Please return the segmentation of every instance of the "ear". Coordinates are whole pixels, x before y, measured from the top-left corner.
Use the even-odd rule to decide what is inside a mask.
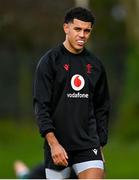
[[[64,22],[63,27],[65,34],[67,34],[69,30],[69,24],[65,23]]]

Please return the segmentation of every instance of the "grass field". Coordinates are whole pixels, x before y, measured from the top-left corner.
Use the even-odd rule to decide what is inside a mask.
[[[30,123],[17,122],[7,121],[2,121],[1,119],[0,124],[0,178],[3,179],[9,179],[16,178],[13,169],[13,164],[15,160],[20,159],[27,163],[28,166],[31,167],[35,165],[43,160],[43,140],[39,135],[38,131],[36,127]],[[128,143],[124,143],[117,139],[111,136],[108,145],[104,148],[104,152],[106,161],[106,170],[107,176],[106,178],[116,179],[122,178],[120,179],[125,179],[132,178],[130,179],[139,178],[139,142],[130,144]]]
[[[0,174],[0,178],[4,179],[5,178],[16,178],[14,174],[13,168],[13,164],[15,160],[20,159],[27,163],[30,167],[34,165],[35,165],[43,160],[43,143],[42,138],[40,138],[38,131],[36,127],[28,123],[24,124],[20,122],[13,122],[5,121],[7,122],[0,121],[0,168],[1,166]]]

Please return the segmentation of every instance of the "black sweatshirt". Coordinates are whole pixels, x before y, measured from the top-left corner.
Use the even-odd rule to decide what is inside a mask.
[[[108,130],[109,104],[109,96],[106,75],[104,68],[99,59],[85,49],[79,54],[74,54],[70,52],[62,44],[48,51],[41,59],[38,64],[35,75],[34,90],[34,107],[37,120],[40,132],[43,137],[49,132],[53,132],[61,145],[67,150],[78,150],[90,148],[95,148],[103,146],[107,143]]]

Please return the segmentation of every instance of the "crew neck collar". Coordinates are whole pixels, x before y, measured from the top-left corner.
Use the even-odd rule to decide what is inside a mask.
[[[84,48],[81,52],[76,54],[77,53],[73,53],[68,50],[64,45],[62,42],[61,46],[64,51],[65,52],[71,55],[75,56],[79,56],[84,54],[86,49]]]

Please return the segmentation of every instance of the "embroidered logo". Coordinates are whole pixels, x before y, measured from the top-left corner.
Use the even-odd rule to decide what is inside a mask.
[[[93,151],[95,155],[97,155],[97,151],[99,150],[95,149],[92,149],[92,151]]]
[[[65,70],[68,71],[69,71],[69,64],[65,64],[64,67]]]
[[[90,74],[91,74],[92,70],[92,65],[91,64],[87,64],[86,67],[87,73]]]

